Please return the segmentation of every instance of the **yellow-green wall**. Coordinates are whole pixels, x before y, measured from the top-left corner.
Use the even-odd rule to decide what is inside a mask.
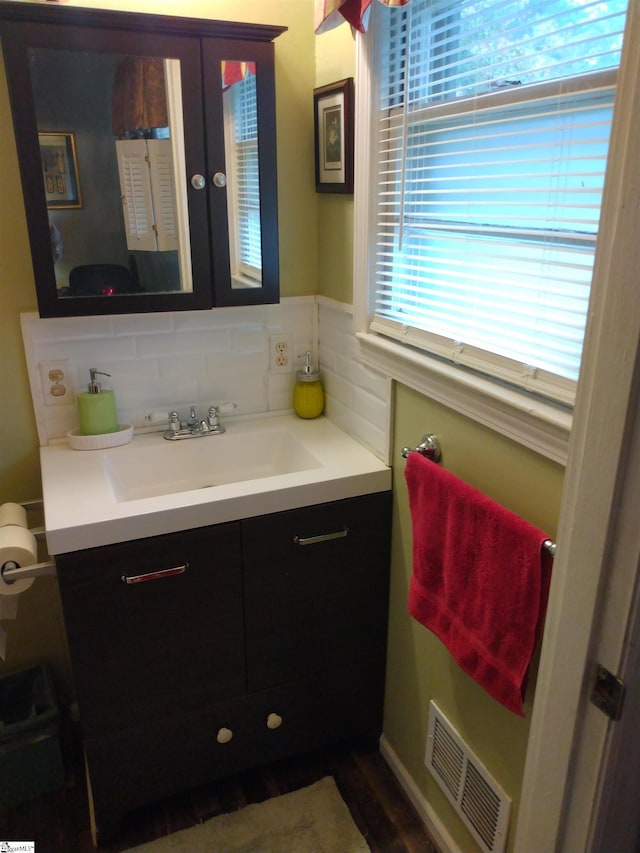
[[[318,292],[325,296],[346,303],[352,303],[353,229],[353,196],[338,194],[323,193],[317,195],[318,221]],[[350,77],[355,77],[355,42],[349,26],[343,25],[316,38],[316,87],[323,86]]]
[[[22,342],[19,316],[21,312],[36,310],[37,306],[18,168],[3,67],[0,62],[0,160],[4,165],[0,175],[0,384],[2,398],[2,416],[0,420],[0,503],[27,500],[41,495],[38,444]],[[56,582],[51,578],[44,578],[20,596],[18,618],[15,622],[4,621],[9,652],[6,663],[0,662],[0,673],[44,659],[53,665],[64,697],[68,691],[68,664],[62,619]],[[33,522],[40,523],[41,519],[34,517]]]
[[[425,769],[423,764],[429,699],[434,698],[517,803],[528,733],[530,702],[524,720],[502,709],[458,669],[440,643],[406,614],[406,596],[411,566],[411,525],[403,477],[404,463],[397,448],[415,442],[426,430],[441,435],[446,467],[554,536],[564,471],[533,453],[400,385],[396,390],[394,409],[394,500],[391,599],[385,733],[391,745],[446,828],[463,851],[478,849]],[[318,293],[346,303],[353,302],[353,197],[314,193],[313,88],[355,75],[355,44],[348,25],[315,38],[312,32],[313,0],[243,0],[241,7],[236,0],[182,0],[179,14],[284,25],[290,28],[276,41],[276,63],[281,290],[284,296]],[[0,502],[27,499],[40,493],[37,441],[20,334],[19,312],[37,309],[6,89],[3,78],[0,82],[0,155],[4,167],[0,175],[0,354],[4,417],[0,419]],[[64,692],[70,692],[67,657],[56,581],[45,578],[21,596],[19,620],[7,625],[12,655],[0,671],[43,659],[52,663]],[[175,13],[175,0],[131,0],[125,6],[134,11]],[[123,0],[95,2],[70,0],[68,4],[123,9]]]

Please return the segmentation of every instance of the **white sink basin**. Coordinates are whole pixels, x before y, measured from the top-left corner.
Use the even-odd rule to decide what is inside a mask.
[[[321,463],[298,442],[288,429],[277,429],[248,436],[227,431],[223,434],[166,442],[149,446],[127,445],[119,454],[104,455],[104,468],[116,500],[121,502],[208,488],[302,471],[320,467]]]
[[[174,441],[164,440],[161,432],[136,434],[129,445],[78,452],[65,443],[41,447],[40,454],[48,552],[53,555],[252,517],[391,489],[391,468],[324,417],[306,421],[291,415],[261,416],[251,419],[227,421],[225,434]]]

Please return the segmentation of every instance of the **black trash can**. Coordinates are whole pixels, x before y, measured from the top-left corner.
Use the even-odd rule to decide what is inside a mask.
[[[52,682],[46,666],[42,664],[0,677],[0,808],[8,808],[31,800],[62,787],[65,778],[60,739],[60,718]]]

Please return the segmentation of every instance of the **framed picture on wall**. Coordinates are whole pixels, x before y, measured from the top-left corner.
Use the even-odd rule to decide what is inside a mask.
[[[331,193],[353,193],[354,117],[353,78],[346,79],[314,89],[315,164],[316,191]]]
[[[82,206],[75,140],[74,134],[70,132],[38,132],[47,208],[52,209],[78,208]]]

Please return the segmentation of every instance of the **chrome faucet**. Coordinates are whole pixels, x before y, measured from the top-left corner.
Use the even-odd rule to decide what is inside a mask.
[[[168,440],[178,440],[213,435],[219,435],[225,432],[225,427],[220,422],[220,414],[222,406],[236,408],[236,403],[227,403],[220,405],[211,405],[208,409],[206,418],[199,420],[195,407],[191,405],[188,420],[181,421],[178,411],[169,411],[168,416],[168,429],[164,432],[163,437]]]

